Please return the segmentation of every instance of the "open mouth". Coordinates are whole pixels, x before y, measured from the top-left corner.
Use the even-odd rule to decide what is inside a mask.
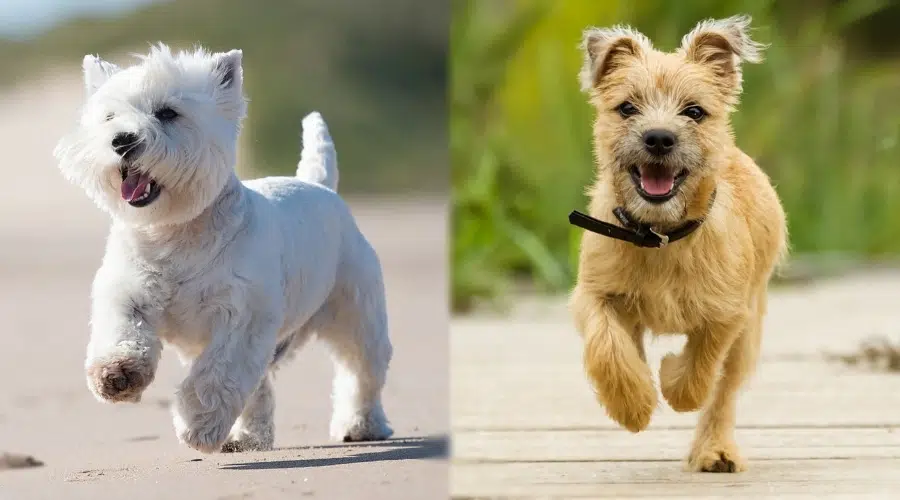
[[[647,164],[639,166],[632,166],[629,171],[639,196],[652,203],[662,203],[674,197],[678,189],[689,173],[686,168],[676,173],[666,166],[657,164]]]
[[[122,179],[121,190],[121,197],[130,205],[138,208],[148,206],[157,199],[160,194],[162,189],[148,174],[142,173],[126,164],[119,168]]]

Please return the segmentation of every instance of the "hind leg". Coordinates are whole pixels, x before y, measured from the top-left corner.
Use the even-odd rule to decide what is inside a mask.
[[[231,429],[228,439],[222,447],[222,452],[267,451],[272,449],[274,444],[274,411],[275,405],[274,390],[271,375],[267,375],[249,399],[243,411]]]
[[[381,440],[390,437],[393,432],[388,423],[381,401],[381,394],[392,353],[392,347],[389,339],[383,291],[380,282],[374,290],[358,290],[354,293],[338,294],[327,306],[323,314],[332,320],[318,328],[319,336],[329,347],[335,368],[332,397],[333,403],[333,413],[330,429],[332,439],[343,442]]]

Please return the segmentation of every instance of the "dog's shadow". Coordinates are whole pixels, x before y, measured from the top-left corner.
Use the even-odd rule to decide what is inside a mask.
[[[344,448],[350,453],[358,449],[369,449],[374,450],[337,457],[252,462],[225,464],[219,468],[226,470],[258,470],[325,467],[329,466],[384,461],[437,459],[446,458],[448,453],[448,438],[444,436],[427,436],[429,437],[391,439],[383,441],[341,445],[337,444],[333,445],[309,446],[279,448],[279,450],[315,450]]]

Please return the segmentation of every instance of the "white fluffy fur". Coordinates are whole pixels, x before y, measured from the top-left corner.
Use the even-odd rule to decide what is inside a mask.
[[[83,67],[88,98],[76,130],[62,139],[54,152],[64,176],[79,186],[113,219],[105,255],[93,284],[91,334],[85,365],[90,389],[101,401],[137,401],[154,376],[163,343],[172,346],[191,370],[178,389],[173,410],[177,437],[192,448],[205,452],[272,448],[274,399],[271,380],[275,353],[297,348],[314,333],[330,347],[335,365],[331,437],[340,440],[384,439],[392,433],[379,400],[392,352],[388,335],[381,267],[376,253],[358,229],[348,208],[336,193],[338,176],[334,147],[322,117],[316,112],[304,118],[303,150],[296,177],[276,177],[240,182],[234,172],[236,142],[247,105],[242,92],[241,51],[211,54],[201,49],[176,54],[160,43],[133,66],[121,69],[94,56],[85,56]],[[140,144],[130,164],[155,179],[162,189],[157,200],[142,209],[129,205],[120,194],[122,157],[111,147],[112,138],[121,133],[134,133]],[[173,121],[158,120],[153,114],[166,105],[179,113]]]

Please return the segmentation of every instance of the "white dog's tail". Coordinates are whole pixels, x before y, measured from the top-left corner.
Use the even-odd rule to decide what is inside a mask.
[[[298,164],[296,176],[302,180],[324,186],[336,192],[339,178],[337,163],[337,157],[335,148],[324,120],[319,112],[311,112],[302,120],[302,147],[301,158]]]

